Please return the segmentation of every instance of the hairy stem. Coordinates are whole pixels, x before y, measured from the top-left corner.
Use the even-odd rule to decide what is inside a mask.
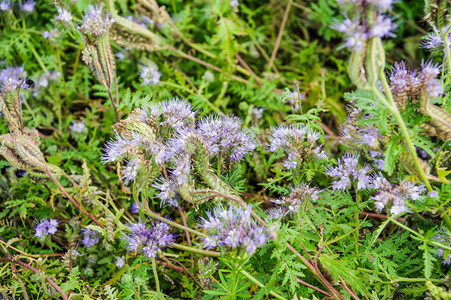
[[[155,259],[153,256],[151,260],[152,261],[152,265],[153,273],[155,278],[156,288],[156,292],[159,293],[160,293],[160,288],[158,276],[156,266]]]

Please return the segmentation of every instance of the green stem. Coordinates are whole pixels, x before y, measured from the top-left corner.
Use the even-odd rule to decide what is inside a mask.
[[[411,139],[406,126],[398,109],[395,103],[389,86],[385,77],[384,68],[380,68],[379,73],[380,79],[383,85],[386,92],[389,103],[386,101],[384,96],[379,92],[375,86],[372,87],[374,91],[378,97],[382,102],[392,113],[395,117],[398,123],[402,133],[404,137],[405,142],[410,153],[413,159],[417,171],[429,192],[433,191],[432,187],[430,183],[422,166],[421,165],[414,146]],[[445,210],[442,208],[439,210],[442,212],[444,220],[448,229],[451,230],[451,220],[449,216]]]
[[[265,285],[260,282],[256,279],[250,274],[247,272],[243,270],[242,269],[241,274],[242,274],[255,284],[261,288],[265,288]],[[287,300],[287,299],[283,297],[272,291],[269,291],[269,295],[270,294],[276,298],[282,300]]]
[[[355,214],[356,221],[356,225],[355,238],[355,252],[357,256],[359,255],[358,248],[359,230],[359,216],[360,208],[359,204],[360,200],[360,196],[359,192],[356,192],[356,196],[357,210]]]
[[[189,232],[198,235],[198,236],[207,237],[207,235],[203,233],[177,223],[162,217],[149,209],[145,209],[139,201],[136,201],[136,202],[142,211],[146,214],[156,219],[166,223],[172,226]]]
[[[153,256],[151,260],[152,261],[152,265],[153,273],[155,278],[156,288],[156,292],[159,293],[160,293],[160,289],[158,276],[156,266],[155,259]]]
[[[177,249],[190,252],[199,254],[212,257],[220,257],[220,253],[215,251],[209,251],[187,246],[179,244],[174,244],[170,247]]]
[[[390,217],[389,220],[400,227],[410,232],[424,241],[429,243],[435,246],[451,251],[451,247],[450,246],[446,246],[436,242],[432,241],[428,240],[430,239],[425,239],[425,237],[419,233],[413,230],[401,223]]]

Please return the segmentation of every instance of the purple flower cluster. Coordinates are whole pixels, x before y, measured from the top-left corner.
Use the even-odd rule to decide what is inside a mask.
[[[450,233],[444,228],[442,227],[438,229],[439,233],[435,235],[432,239],[437,242],[441,244],[449,246],[451,244]],[[444,249],[438,247],[436,255],[437,257],[441,257],[443,260],[442,264],[445,265],[450,265],[451,263],[451,254],[448,254],[447,257],[444,257],[445,253]]]
[[[69,126],[70,130],[75,133],[81,133],[85,131],[86,129],[86,128],[85,124],[83,120],[79,121],[72,121],[72,125]]]
[[[148,258],[152,258],[156,257],[157,251],[165,248],[171,246],[174,242],[175,238],[174,234],[169,232],[171,227],[165,223],[157,221],[151,223],[151,227],[147,227],[143,222],[139,221],[138,223],[128,225],[131,233],[123,238],[128,243],[127,248],[128,252],[134,252],[135,256],[139,251]]]
[[[31,0],[27,0],[29,1],[24,1],[22,5],[20,6],[20,10],[25,13],[28,14],[33,12],[34,10],[35,5],[36,5],[35,1]]]
[[[403,181],[398,185],[394,185],[390,184],[386,178],[379,174],[375,176],[372,182],[372,187],[376,190],[376,194],[370,198],[375,201],[375,206],[377,210],[381,211],[382,209],[386,209],[390,208],[389,212],[396,216],[409,210],[406,205],[406,201],[413,200],[419,200],[426,191],[423,185],[416,185],[409,181]]]
[[[110,28],[114,22],[114,19],[110,17],[109,13],[102,14],[103,6],[103,2],[99,5],[94,6],[90,5],[88,7],[88,12],[84,16],[82,23],[78,28],[80,32],[94,38],[104,35],[108,33]]]
[[[55,19],[60,21],[64,24],[68,24],[71,23],[72,19],[72,16],[68,9],[59,7],[60,6],[56,6],[58,15],[55,18]]]
[[[450,27],[449,26],[445,26],[440,30],[444,33],[448,32],[447,33],[447,45],[445,45],[445,41],[443,37],[437,30],[432,33],[428,34],[427,38],[423,40],[422,45],[422,47],[431,50],[431,51],[436,50],[443,51],[444,48],[447,47],[451,50],[451,30],[449,31]]]
[[[368,126],[362,127],[356,124],[359,119],[367,117],[362,115],[362,108],[356,108],[352,105],[347,108],[348,114],[346,120],[340,127],[341,138],[346,144],[354,146],[359,148],[370,149],[377,149],[380,136],[376,127],[372,126]]]
[[[26,88],[28,86],[25,86],[24,79],[22,79],[26,77],[26,72],[25,72],[23,67],[7,67],[9,68],[1,69],[0,72],[0,83],[1,93],[9,91],[14,90],[20,87],[22,88]]]
[[[226,115],[228,116],[215,116],[205,117],[200,120],[197,125],[196,131],[207,146],[209,154],[216,156],[222,154],[229,157],[233,161],[239,161],[248,153],[254,150],[256,146],[255,139],[251,133],[242,129],[242,121],[236,117]]]
[[[121,179],[124,180],[125,185],[128,185],[129,182],[134,181],[137,175],[140,168],[142,167],[139,160],[135,158],[128,161],[121,171],[122,175],[123,175]]]
[[[157,65],[153,62],[150,63],[150,64],[142,68],[141,72],[140,73],[140,78],[141,78],[144,85],[154,85],[159,83],[160,81],[161,74],[158,69]]]
[[[187,101],[182,99],[174,98],[174,99],[165,101],[158,103],[153,103],[144,109],[145,116],[143,116],[143,120],[147,122],[156,127],[171,127],[178,128],[187,126],[190,124],[194,123],[195,112],[191,106]]]
[[[125,264],[125,257],[123,256],[121,257],[116,257],[116,265],[118,268],[122,268]]]
[[[291,190],[290,194],[289,194],[280,198],[281,199],[270,201],[276,204],[276,208],[271,208],[268,212],[270,217],[277,219],[285,216],[289,214],[295,214],[299,211],[301,207],[305,202],[310,200],[315,201],[318,199],[318,195],[319,191],[318,189],[305,184],[301,184],[301,185]]]
[[[353,12],[357,12],[355,18],[352,20],[348,17],[342,22],[333,26],[333,28],[345,35],[345,42],[343,46],[359,51],[363,50],[367,40],[373,37],[377,37],[381,38],[394,36],[393,31],[396,27],[390,18],[385,15],[385,12],[391,9],[392,1],[386,0],[382,0],[378,1],[374,0],[370,1],[366,0],[341,0],[339,3],[350,8]],[[366,12],[368,9],[375,12],[374,17],[368,20]]]
[[[267,232],[265,228],[257,224],[251,217],[251,207],[247,210],[232,205],[227,209],[221,206],[217,206],[213,211],[206,211],[207,218],[201,218],[200,220],[201,224],[199,226],[203,228],[208,232],[209,236],[204,238],[202,243],[205,248],[210,249],[219,246],[234,249],[244,249],[248,254],[252,254],[258,247],[264,245],[267,239]]]
[[[409,97],[412,101],[417,102],[419,97],[424,93],[428,95],[428,97],[433,98],[437,97],[443,93],[443,90],[440,81],[435,78],[440,74],[440,67],[432,62],[423,62],[421,65],[421,70],[411,69],[412,70],[407,69],[404,62],[396,63],[395,64],[389,76],[391,89],[395,101],[399,107],[404,108]]]
[[[43,220],[36,225],[35,230],[35,237],[40,238],[42,238],[41,239],[50,234],[51,235],[55,234],[57,231],[58,221],[54,219],[51,219],[47,220]]]
[[[284,165],[286,169],[293,169],[305,162],[311,159],[315,159],[322,160],[327,158],[325,151],[321,148],[323,147],[319,142],[320,133],[306,127],[295,125],[286,126],[285,124],[272,129],[272,133],[269,139],[269,151],[276,152],[281,150],[284,151],[287,156]]]
[[[371,187],[371,175],[370,177],[371,168],[367,166],[360,167],[359,162],[359,155],[355,154],[346,153],[339,159],[336,167],[328,167],[325,173],[326,174],[334,178],[331,188],[334,190],[343,191],[352,187],[353,183],[355,183],[355,189],[358,191],[362,189],[366,189]]]
[[[91,247],[98,243],[99,241],[99,235],[97,231],[86,228],[83,228],[83,236],[82,243],[87,247]]]

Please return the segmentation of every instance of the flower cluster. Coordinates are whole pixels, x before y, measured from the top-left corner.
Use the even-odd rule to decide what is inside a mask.
[[[35,1],[31,0],[27,0],[29,1],[24,1],[22,5],[20,6],[20,10],[23,12],[28,14],[33,12],[34,10],[35,5],[36,5]]]
[[[85,131],[86,129],[86,127],[84,121],[72,121],[72,125],[70,126],[70,130],[75,133],[81,133]]]
[[[296,168],[297,166],[314,158],[322,160],[327,158],[325,151],[321,148],[324,147],[319,143],[320,133],[306,127],[295,125],[285,126],[287,125],[283,125],[272,129],[272,133],[269,139],[269,151],[274,152],[282,150],[286,153],[287,157],[284,164],[285,168],[290,169]]]
[[[444,51],[442,50],[447,47],[451,50],[451,31],[449,26],[445,26],[440,30],[444,33],[447,33],[447,45],[445,45],[445,41],[443,37],[438,30],[437,30],[432,33],[428,34],[427,38],[423,40],[422,45],[422,47],[428,49],[432,51],[436,50],[440,51]]]
[[[55,19],[60,21],[64,24],[69,24],[72,20],[72,16],[68,9],[59,7],[60,6],[56,6],[58,15],[55,18]]]
[[[352,187],[353,183],[355,183],[355,189],[358,191],[362,189],[366,189],[371,187],[371,175],[370,177],[371,168],[367,166],[360,167],[359,162],[359,155],[355,154],[346,153],[339,159],[336,167],[328,167],[325,173],[326,174],[334,178],[331,188],[334,190],[343,191]]]
[[[157,221],[154,223],[152,222],[150,227],[147,227],[143,222],[139,221],[138,223],[128,225],[131,233],[123,238],[128,243],[127,248],[128,252],[134,252],[135,256],[139,251],[148,258],[152,258],[156,257],[157,251],[165,248],[171,246],[174,242],[175,238],[174,234],[169,232],[171,227],[165,223]]]
[[[340,127],[341,138],[346,144],[354,146],[360,148],[373,149],[377,149],[378,147],[380,135],[376,127],[372,126],[368,126],[362,127],[355,124],[361,117],[365,118],[369,116],[362,116],[362,108],[355,108],[354,106],[350,106],[347,110],[348,110],[348,114],[346,120]]]
[[[451,241],[449,231],[442,227],[438,229],[439,233],[435,235],[434,234],[433,240],[441,244],[448,246],[451,244]],[[436,256],[439,257],[443,258],[443,260],[442,264],[445,265],[450,265],[451,263],[451,254],[448,254],[447,257],[444,257],[445,252],[443,248],[438,248],[437,251]]]
[[[91,6],[93,5],[88,6],[88,13],[85,15],[81,25],[77,28],[81,31],[80,32],[89,36],[95,38],[99,37],[108,33],[110,28],[114,22],[114,19],[110,17],[108,13],[104,14],[102,13],[103,7],[103,3],[98,6]]]
[[[42,36],[43,34],[43,38],[48,40],[52,42],[56,41],[55,40],[55,38],[59,33],[60,32],[56,29],[50,29],[52,30],[44,31],[43,30]]]
[[[58,221],[54,219],[50,219],[48,220],[44,220],[38,223],[35,228],[35,237],[39,238],[43,238],[48,235],[52,235],[56,233],[57,231]]]
[[[423,185],[416,185],[409,181],[403,181],[398,185],[393,185],[389,183],[387,179],[383,176],[379,174],[375,176],[372,182],[372,187],[376,190],[376,194],[370,198],[375,201],[375,205],[376,209],[380,211],[384,209],[390,208],[389,212],[394,215],[398,215],[409,210],[406,205],[406,201],[411,200],[419,200],[426,191]]]
[[[421,63],[421,70],[411,69],[412,70],[407,69],[404,62],[395,63],[395,64],[389,76],[390,83],[390,87],[394,97],[394,100],[401,109],[405,108],[407,99],[410,99],[414,102],[418,102],[418,97],[424,94],[431,98],[437,97],[443,93],[443,90],[440,81],[435,78],[440,74],[440,68],[432,62]]]
[[[342,22],[334,26],[335,29],[345,35],[345,42],[343,46],[359,51],[363,50],[367,40],[373,37],[377,37],[381,38],[394,36],[393,31],[396,27],[390,18],[385,15],[385,12],[391,9],[392,4],[391,0],[370,1],[364,0],[342,0],[338,2],[343,6],[347,6],[351,8],[353,12],[357,12],[354,19],[347,18]],[[367,18],[366,10],[372,10],[374,13],[371,19]]]
[[[281,199],[270,201],[276,204],[276,208],[271,208],[268,212],[270,216],[275,219],[281,218],[289,214],[295,214],[300,211],[301,205],[310,200],[315,201],[319,198],[318,197],[319,190],[315,187],[311,187],[305,184],[301,184],[299,187],[293,188],[289,194],[280,198]]]
[[[300,108],[300,101],[304,101],[306,99],[306,95],[304,93],[300,93],[300,94],[296,91],[290,91],[282,98],[282,102],[285,103],[287,103],[291,107],[293,111],[298,111]]]
[[[141,78],[144,85],[151,85],[158,84],[160,81],[161,73],[160,73],[156,64],[152,62],[148,65],[143,67],[140,73],[140,78]]]
[[[254,138],[251,133],[242,129],[242,122],[237,117],[231,116],[213,116],[211,117],[205,117],[201,119],[197,125],[197,132],[207,146],[209,154],[217,155],[223,153],[230,157],[232,161],[239,161],[248,153],[255,149],[256,143]]]
[[[207,218],[201,218],[200,220],[201,224],[199,226],[203,228],[208,232],[209,236],[204,238],[202,243],[205,248],[210,249],[217,246],[235,249],[244,249],[248,254],[252,254],[258,247],[264,245],[267,239],[267,233],[265,228],[257,224],[251,217],[251,207],[247,210],[232,205],[227,209],[221,206],[217,206],[213,211],[206,211]]]
[[[82,243],[87,247],[91,247],[98,243],[99,241],[99,236],[98,232],[87,228],[83,228],[83,236]]]
[[[7,91],[14,90],[20,87],[25,88],[28,86],[24,86],[25,81],[22,79],[26,77],[26,72],[25,72],[23,67],[9,67],[0,70],[0,85],[1,91],[2,93]]]

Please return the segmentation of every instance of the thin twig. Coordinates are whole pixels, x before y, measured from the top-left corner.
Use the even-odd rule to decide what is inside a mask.
[[[360,299],[353,291],[348,288],[343,278],[339,275],[338,276],[343,286],[350,294],[355,300],[360,300]]]
[[[235,54],[235,56],[238,60],[243,66],[246,70],[248,70],[258,83],[261,87],[263,85],[262,81],[260,79],[253,71],[249,66],[239,54]]]
[[[268,70],[271,69],[272,66],[274,62],[280,44],[284,29],[286,25],[290,9],[292,4],[292,0],[290,0],[288,3],[284,13],[281,25],[272,54],[267,68]]]
[[[295,276],[295,281],[306,286],[315,290],[327,296],[328,297],[332,297],[332,295],[312,285],[301,280],[296,277]]]

